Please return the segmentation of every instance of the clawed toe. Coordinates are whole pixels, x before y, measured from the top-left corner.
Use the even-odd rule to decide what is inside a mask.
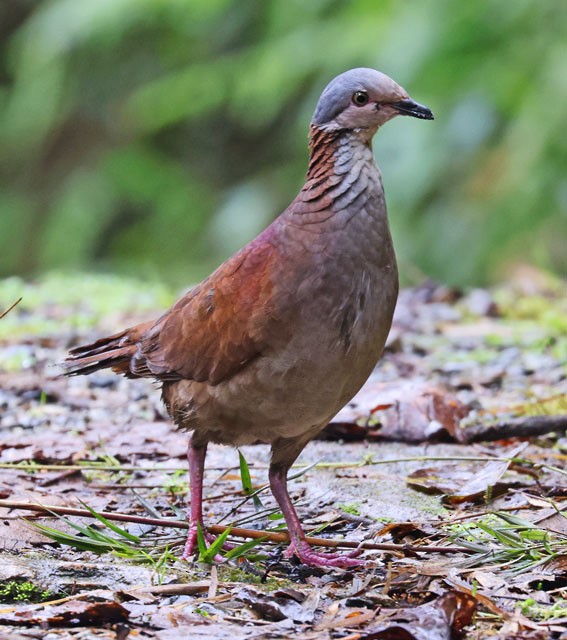
[[[196,524],[194,526],[192,523],[189,529],[184,548],[181,558],[183,560],[189,561],[193,556],[197,547],[198,532],[198,528]]]
[[[345,568],[363,566],[366,562],[356,557],[361,553],[360,549],[348,554],[330,553],[319,553],[315,551],[305,542],[296,543],[292,542],[284,554],[287,558],[295,556],[304,564],[311,566],[324,568],[329,567]]]

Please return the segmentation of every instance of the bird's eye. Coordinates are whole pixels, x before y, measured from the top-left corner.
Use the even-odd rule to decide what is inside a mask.
[[[353,94],[352,101],[356,106],[363,106],[367,104],[369,100],[368,94],[364,91],[358,91]]]

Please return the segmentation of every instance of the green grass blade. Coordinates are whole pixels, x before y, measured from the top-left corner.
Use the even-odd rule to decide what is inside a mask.
[[[503,544],[509,547],[520,549],[524,546],[519,536],[493,528],[486,524],[481,522],[477,522],[476,526]]]
[[[494,513],[495,516],[509,524],[513,526],[515,530],[522,529],[526,529],[528,530],[537,528],[533,523],[520,517],[504,512],[499,511]]]
[[[235,559],[241,557],[249,552],[249,551],[263,542],[268,538],[265,535],[264,537],[248,541],[232,549],[226,553],[225,557],[230,560]]]
[[[256,511],[264,509],[264,506],[257,494],[253,488],[248,464],[241,451],[238,451],[239,455],[239,459],[240,473],[243,490],[246,496],[252,497],[253,503]]]
[[[109,545],[100,541],[96,541],[90,538],[83,538],[65,533],[61,531],[39,523],[28,522],[29,525],[43,535],[57,543],[75,548],[81,550],[94,552],[99,554],[108,552],[112,550]]]
[[[244,491],[248,496],[252,491],[252,485],[250,473],[248,464],[241,451],[238,451],[239,455],[240,474],[241,478],[242,486]]]
[[[134,543],[139,544],[141,541],[140,537],[133,534],[122,528],[98,513],[83,501],[79,499],[79,501],[90,513],[106,527],[110,529],[119,535]]]
[[[281,520],[284,518],[283,513],[279,512],[272,513],[267,516],[267,519],[271,521],[280,520]]]
[[[209,547],[202,550],[199,543],[199,548],[200,552],[199,557],[200,561],[208,563],[212,563],[217,555],[221,555],[222,548],[230,533],[231,528],[229,527],[220,535],[219,535]],[[203,539],[203,544],[205,544],[204,536],[201,529],[201,535]]]
[[[207,552],[207,548],[205,539],[201,524],[200,522],[197,522],[197,541],[199,553],[199,559],[201,560],[205,556]]]
[[[287,479],[288,483],[290,481],[301,477],[321,463],[321,461],[320,460],[304,467],[291,475],[288,475]]]

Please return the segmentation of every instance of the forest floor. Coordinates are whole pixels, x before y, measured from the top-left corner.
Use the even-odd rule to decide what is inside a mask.
[[[0,282],[0,313],[19,297],[24,299],[0,320],[0,638],[80,639],[281,638],[362,640],[389,639],[567,638],[567,300],[565,283],[524,266],[504,287],[462,292],[431,284],[402,291],[384,358],[360,394],[340,413],[319,439],[307,445],[288,484],[306,530],[327,546],[361,543],[363,566],[352,569],[313,569],[283,557],[282,521],[270,492],[266,491],[268,448],[260,445],[236,451],[220,446],[210,447],[205,480],[205,517],[208,525],[227,526],[238,551],[223,562],[210,563],[211,551],[203,548],[193,562],[178,561],[183,542],[188,489],[185,458],[188,434],[174,431],[164,412],[156,385],[144,380],[125,380],[105,371],[86,377],[64,378],[58,365],[68,348],[159,314],[176,296],[161,286],[102,276],[50,276],[31,284],[15,278]],[[258,543],[243,536],[259,533],[267,537]]]

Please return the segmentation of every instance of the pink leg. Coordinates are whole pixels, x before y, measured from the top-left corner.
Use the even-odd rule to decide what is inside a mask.
[[[190,511],[188,519],[190,525],[183,553],[181,558],[187,560],[193,556],[197,544],[198,526],[199,524],[204,534],[205,532],[202,511],[202,494],[203,486],[204,468],[207,446],[205,445],[200,447],[194,446],[191,438],[188,446],[187,457],[189,467],[190,487]]]
[[[326,567],[344,567],[359,566],[364,563],[351,556],[331,553],[316,553],[309,545],[294,507],[289,496],[287,488],[287,472],[290,467],[272,464],[269,471],[269,479],[272,492],[281,509],[285,519],[290,537],[290,545],[285,554],[288,558],[295,554],[302,563],[313,566]]]
[[[194,445],[191,438],[188,445],[187,458],[189,467],[190,485],[190,510],[187,518],[190,524],[186,541],[183,553],[181,557],[185,560],[189,560],[195,553],[198,543],[198,526],[200,526],[205,539],[210,545],[216,538],[206,530],[203,520],[202,507],[202,496],[204,472],[204,466],[206,455],[207,445],[199,446]],[[228,543],[223,543],[223,549],[230,549],[234,546]],[[226,560],[217,554],[214,561],[223,562]]]

